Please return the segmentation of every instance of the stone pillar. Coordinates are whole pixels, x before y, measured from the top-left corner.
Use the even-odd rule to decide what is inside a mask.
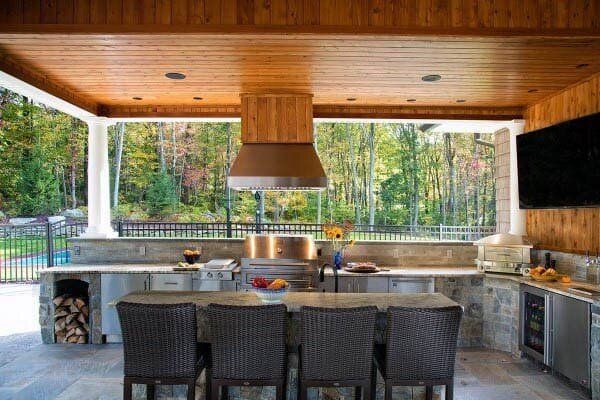
[[[109,119],[100,117],[97,117],[86,120],[88,127],[88,225],[86,232],[81,236],[87,238],[109,238],[119,236],[112,228],[111,223],[110,196],[109,171],[108,154],[108,126],[115,124]]]
[[[510,233],[517,235],[526,235],[526,211],[519,209],[519,198],[518,175],[517,152],[516,137],[524,132],[524,120],[513,120],[511,124],[508,126],[510,137]]]

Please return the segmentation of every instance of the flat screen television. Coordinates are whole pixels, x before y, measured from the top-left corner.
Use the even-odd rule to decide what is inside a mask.
[[[558,124],[517,136],[516,140],[517,148],[518,171],[520,208],[527,209],[549,208],[600,207],[600,113],[590,115]]]

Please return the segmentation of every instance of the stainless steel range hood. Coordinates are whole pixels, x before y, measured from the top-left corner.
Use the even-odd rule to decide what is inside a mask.
[[[313,144],[313,119],[312,94],[260,93],[260,94],[241,94],[241,132],[242,146],[230,170],[228,181],[229,187],[239,190],[321,190],[327,188],[327,179]]]
[[[243,144],[231,168],[228,183],[231,188],[239,190],[321,190],[327,188],[327,178],[313,145],[309,143],[269,143],[265,144],[252,143]]]

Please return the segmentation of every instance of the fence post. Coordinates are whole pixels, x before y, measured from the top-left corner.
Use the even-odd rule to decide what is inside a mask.
[[[440,222],[439,227],[439,241],[442,241],[443,239],[442,229],[443,226]]]
[[[47,267],[53,267],[54,265],[54,253],[53,246],[54,248],[53,240],[52,225],[50,222],[46,222],[46,229],[47,251]]]
[[[120,220],[117,220],[117,228],[118,236],[121,237],[123,236],[123,231],[122,220],[118,219]]]

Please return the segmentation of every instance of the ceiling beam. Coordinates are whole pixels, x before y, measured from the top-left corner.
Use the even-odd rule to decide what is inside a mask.
[[[344,118],[367,119],[417,119],[464,120],[496,120],[501,121],[508,120],[521,119],[523,114],[523,109],[520,107],[490,107],[424,106],[408,107],[410,106],[351,106],[329,105],[315,105],[313,112],[315,118]]]
[[[350,106],[328,105],[313,105],[314,118],[350,119],[419,120],[487,120],[508,121],[522,118],[523,111],[521,107],[454,107],[429,106],[417,107],[393,106]],[[111,118],[239,118],[241,114],[240,105],[202,106],[181,106],[165,105],[163,106],[105,106],[100,108],[100,115]]]
[[[51,34],[88,34],[109,35],[113,34],[124,35],[193,34],[256,35],[307,35],[372,36],[379,39],[417,36],[422,37],[476,37],[553,38],[571,38],[592,39],[600,37],[600,29],[594,28],[494,28],[480,27],[476,28],[466,27],[422,27],[350,26],[338,25],[326,26],[322,25],[294,26],[279,25],[269,26],[245,25],[174,25],[154,24],[132,25],[84,24],[5,24],[0,26],[0,33],[5,35],[36,34],[42,35]]]

